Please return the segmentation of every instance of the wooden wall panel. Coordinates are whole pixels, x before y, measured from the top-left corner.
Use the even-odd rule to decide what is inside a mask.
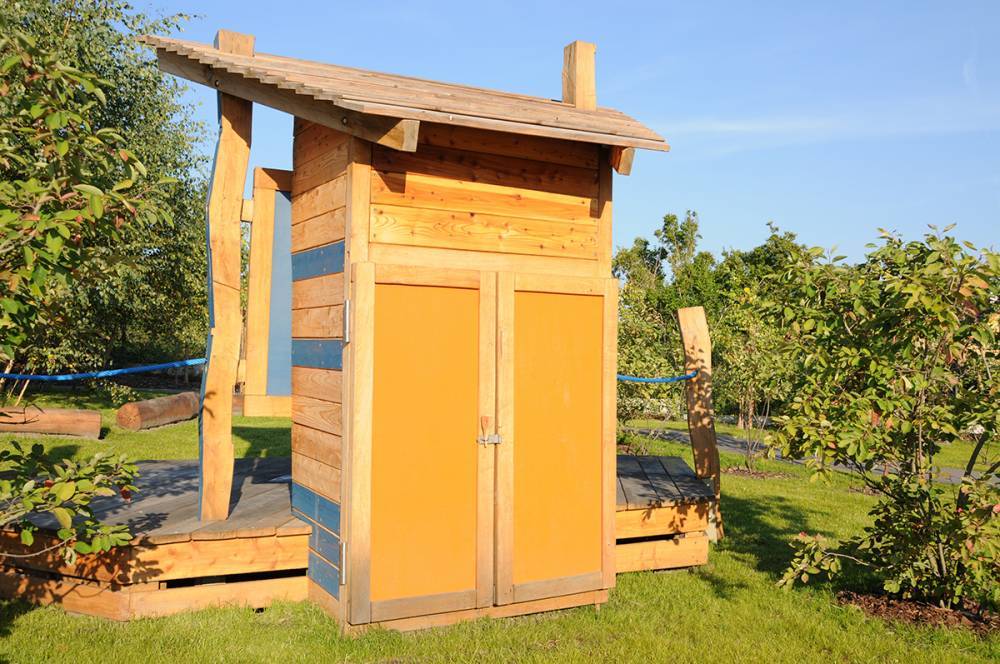
[[[598,194],[598,173],[596,169],[589,169],[468,151],[422,146],[416,153],[407,153],[374,146],[372,168],[383,171],[410,172],[481,183],[517,187],[583,197],[596,198]]]
[[[325,212],[296,224],[291,227],[291,245],[294,253],[345,239],[345,207],[339,208]]]
[[[345,205],[346,187],[345,177],[337,175],[330,180],[306,191],[297,193],[293,198],[292,224],[297,224],[305,220]]]
[[[292,310],[329,306],[343,303],[344,297],[343,285],[344,281],[343,273],[335,273],[302,280],[294,281],[292,287]]]
[[[548,256],[566,256],[597,260],[597,224],[585,223],[575,224],[481,214],[473,212],[459,212],[385,205],[372,205],[371,238],[373,242],[430,247],[462,249]]]
[[[598,167],[599,146],[593,144],[530,136],[510,134],[450,125],[444,125],[421,122],[419,143],[437,147],[458,149],[593,169]]]
[[[371,203],[482,213],[536,219],[577,222],[589,222],[596,226],[598,199],[520,188],[451,179],[421,174],[374,171],[372,175]]]
[[[292,451],[296,453],[316,460],[334,468],[342,468],[342,441],[341,436],[299,425],[294,428],[292,434]]]
[[[296,338],[321,337],[342,337],[343,323],[343,305],[334,305],[334,306],[292,310],[292,335]]]

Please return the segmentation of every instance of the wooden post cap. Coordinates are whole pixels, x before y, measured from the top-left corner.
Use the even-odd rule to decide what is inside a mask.
[[[562,73],[562,101],[582,109],[595,110],[597,106],[596,97],[595,64],[596,44],[576,40],[567,45],[564,49],[564,61]]]
[[[222,29],[221,29],[216,34],[214,42],[215,48],[224,52],[238,55],[253,56],[254,52],[255,36]]]

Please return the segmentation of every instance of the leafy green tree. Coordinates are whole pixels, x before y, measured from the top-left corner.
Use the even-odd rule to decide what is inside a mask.
[[[172,210],[175,223],[158,225],[105,244],[103,280],[78,280],[52,293],[59,314],[30,338],[30,351],[18,358],[40,370],[85,369],[133,362],[175,359],[203,353],[207,327],[206,261],[204,235],[205,159],[198,147],[205,130],[193,120],[192,108],[180,101],[183,84],[159,71],[149,52],[135,41],[136,34],[173,32],[186,17],[182,14],[154,19],[121,0],[82,2],[75,0],[17,0],[4,7],[9,24],[24,31],[66,63],[106,80],[106,103],[94,109],[91,121],[96,128],[113,128],[141,160],[154,180],[169,178],[173,182],[159,192],[159,202]]]
[[[1000,330],[1000,256],[949,237],[946,230],[909,243],[887,233],[860,266],[852,268],[836,259],[822,262],[801,259],[781,276],[777,293],[783,295],[771,310],[772,319],[788,336],[781,360],[795,366],[793,393],[773,439],[787,457],[804,460],[817,476],[827,474],[835,463],[851,467],[881,499],[871,510],[872,524],[855,537],[838,543],[804,535],[796,541],[797,554],[783,581],[786,585],[822,572],[837,573],[845,562],[867,568],[887,592],[948,605],[967,599],[983,604],[1000,602],[1000,488],[995,484],[1000,466],[995,436],[1000,425],[997,334]],[[967,438],[974,442],[961,484],[951,487],[936,481],[936,456],[942,446]],[[987,471],[977,475],[973,470],[978,462],[987,464]],[[811,257],[823,257],[821,250],[812,250]]]
[[[38,47],[32,38],[16,32],[0,39],[0,250],[0,356],[10,360],[37,328],[50,324],[62,314],[53,302],[53,293],[69,287],[75,279],[98,277],[106,265],[107,247],[169,220],[167,212],[156,204],[160,184],[146,177],[146,169],[115,129],[95,126],[94,115],[106,100],[99,78],[62,64],[54,55]]]

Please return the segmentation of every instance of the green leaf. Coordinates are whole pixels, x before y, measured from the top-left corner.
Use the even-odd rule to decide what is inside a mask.
[[[67,509],[63,507],[56,507],[52,509],[52,513],[62,527],[67,528],[72,528],[72,513]]]
[[[32,530],[25,528],[20,531],[20,541],[26,546],[31,546],[34,542],[34,536]]]

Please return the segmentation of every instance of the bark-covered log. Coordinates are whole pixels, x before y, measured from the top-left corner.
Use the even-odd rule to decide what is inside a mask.
[[[23,433],[34,433],[75,436],[99,439],[101,431],[101,413],[95,410],[41,408],[32,406],[25,408],[12,408],[0,410],[0,432]]]
[[[135,431],[178,422],[190,419],[197,415],[200,407],[200,400],[198,394],[194,392],[186,392],[142,401],[124,404],[117,412],[117,424],[124,429]]]

